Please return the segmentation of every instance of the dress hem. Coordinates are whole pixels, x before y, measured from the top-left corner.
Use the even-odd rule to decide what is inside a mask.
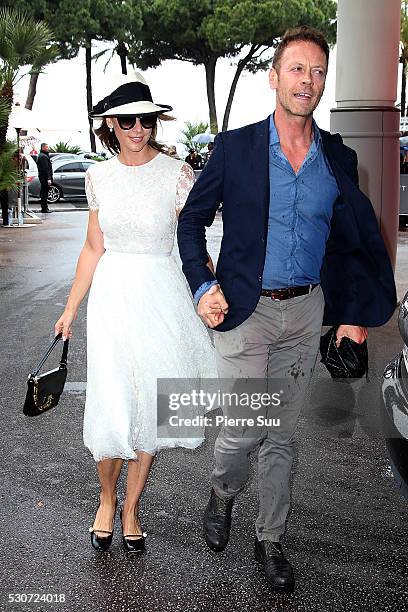
[[[143,452],[155,456],[160,451],[168,449],[180,448],[184,448],[188,450],[194,450],[201,446],[205,440],[205,438],[198,438],[188,443],[181,441],[179,442],[175,441],[172,443],[167,443],[159,444],[153,449],[139,448],[135,448],[132,456],[128,453],[117,454],[113,455],[106,455],[94,454],[90,448],[85,445],[94,458],[95,462],[99,462],[103,460],[110,459],[137,460],[137,452]]]

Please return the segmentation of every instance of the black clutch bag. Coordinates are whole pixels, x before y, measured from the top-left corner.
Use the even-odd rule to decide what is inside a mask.
[[[24,416],[37,416],[49,410],[58,404],[61,395],[64,388],[67,375],[67,363],[68,347],[69,339],[65,340],[59,367],[40,375],[39,372],[51,353],[62,337],[60,332],[56,337],[42,358],[35,371],[29,375],[27,383],[28,388],[23,409]]]
[[[321,361],[326,367],[333,379],[361,378],[368,373],[368,350],[366,341],[360,344],[355,342],[349,338],[343,337],[338,348],[336,345],[336,337],[337,327],[332,327],[328,332],[321,337],[320,342]]]

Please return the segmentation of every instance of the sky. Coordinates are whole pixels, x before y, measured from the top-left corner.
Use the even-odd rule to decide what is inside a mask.
[[[49,129],[42,129],[40,133],[33,131],[28,132],[52,145],[61,140],[80,146],[86,150],[90,150],[89,135],[87,121],[85,79],[85,54],[82,50],[76,59],[66,60],[47,66],[44,73],[39,76],[33,109],[47,118]],[[142,73],[150,87],[154,101],[173,106],[173,114],[178,120],[164,124],[157,134],[160,140],[176,145],[180,154],[184,150],[178,142],[181,138],[180,131],[186,121],[208,121],[208,108],[206,92],[204,67],[170,59],[155,69],[150,69]],[[275,104],[274,94],[269,87],[267,70],[254,75],[244,72],[240,77],[230,116],[229,130],[264,119],[273,111]],[[119,58],[116,54],[105,69],[107,59],[103,56],[92,64],[93,102],[97,102],[120,84],[122,78]],[[331,55],[325,93],[314,115],[318,125],[324,129],[330,129],[330,109],[335,106],[335,49]],[[223,59],[217,63],[216,80],[216,98],[218,119],[221,126],[226,101],[235,70],[230,60]],[[16,85],[14,101],[24,107],[29,85],[28,66],[21,70],[22,77]],[[93,54],[104,47],[94,45]],[[8,135],[13,138],[13,130]]]

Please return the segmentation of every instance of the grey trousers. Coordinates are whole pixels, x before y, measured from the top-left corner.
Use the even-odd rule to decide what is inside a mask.
[[[269,407],[267,417],[279,418],[281,424],[278,428],[267,425],[253,435],[239,426],[223,426],[216,441],[214,452],[216,463],[212,476],[212,485],[217,495],[228,500],[241,491],[248,478],[250,452],[259,445],[258,464],[259,513],[256,523],[256,532],[259,540],[278,541],[285,530],[285,524],[290,505],[290,494],[289,483],[294,451],[293,447],[295,430],[317,359],[324,307],[322,288],[318,286],[309,294],[281,301],[275,301],[267,297],[261,297],[256,309],[249,318],[232,331],[214,333],[218,372],[220,379],[263,379],[271,393],[277,389],[283,391],[281,404],[277,407]]]

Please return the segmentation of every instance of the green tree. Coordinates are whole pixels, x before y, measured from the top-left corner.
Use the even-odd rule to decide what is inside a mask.
[[[24,12],[4,6],[0,11],[0,199],[2,206],[7,204],[8,198],[7,191],[17,184],[19,179],[16,165],[13,158],[17,146],[13,143],[7,142],[6,137],[9,119],[13,101],[14,86],[20,77],[20,69],[27,64],[35,62],[43,47],[48,44],[51,33],[45,25],[36,21]]]
[[[8,114],[10,114],[13,101],[14,86],[20,77],[20,69],[25,65],[34,63],[42,51],[43,47],[47,45],[51,36],[50,30],[44,23],[38,22],[25,13],[16,9],[4,7],[0,9],[0,97],[8,107]],[[8,120],[0,128],[0,151],[5,144]]]
[[[70,145],[68,140],[68,142],[59,141],[54,147],[50,147],[50,151],[53,152],[70,153],[77,154],[81,151],[81,147],[80,147],[76,145]]]
[[[195,122],[185,121],[185,127],[181,131],[182,139],[178,141],[181,144],[188,150],[194,149],[199,152],[204,149],[208,145],[197,143],[193,141],[193,137],[199,134],[204,133],[208,130],[209,126],[207,122]]]
[[[244,70],[254,72],[268,68],[272,57],[266,53],[272,50],[287,28],[303,24],[315,27],[322,31],[331,43],[335,42],[336,28],[336,3],[332,0],[231,0],[203,0],[189,3],[182,0],[144,0],[142,6],[144,22],[140,40],[135,41],[129,52],[129,59],[143,69],[157,66],[167,59],[176,59],[204,66],[205,70],[211,132],[217,134],[218,128],[215,94],[216,65],[219,58],[223,57],[232,59],[236,68],[223,118],[222,129],[227,129],[230,111],[239,78]]]
[[[97,41],[114,42],[114,49],[121,59],[122,71],[126,72],[127,42],[134,39],[143,24],[138,0],[83,0],[79,2],[75,0],[13,0],[19,5],[25,5],[36,17],[41,19],[52,27],[54,47],[49,50],[49,60],[68,59],[76,56],[81,48],[85,48],[87,108],[88,114],[92,108],[92,52],[93,44]],[[46,64],[38,62],[32,68],[29,96],[33,99],[38,76]],[[96,143],[92,128],[92,122],[90,119],[90,138],[92,151],[96,151]]]

